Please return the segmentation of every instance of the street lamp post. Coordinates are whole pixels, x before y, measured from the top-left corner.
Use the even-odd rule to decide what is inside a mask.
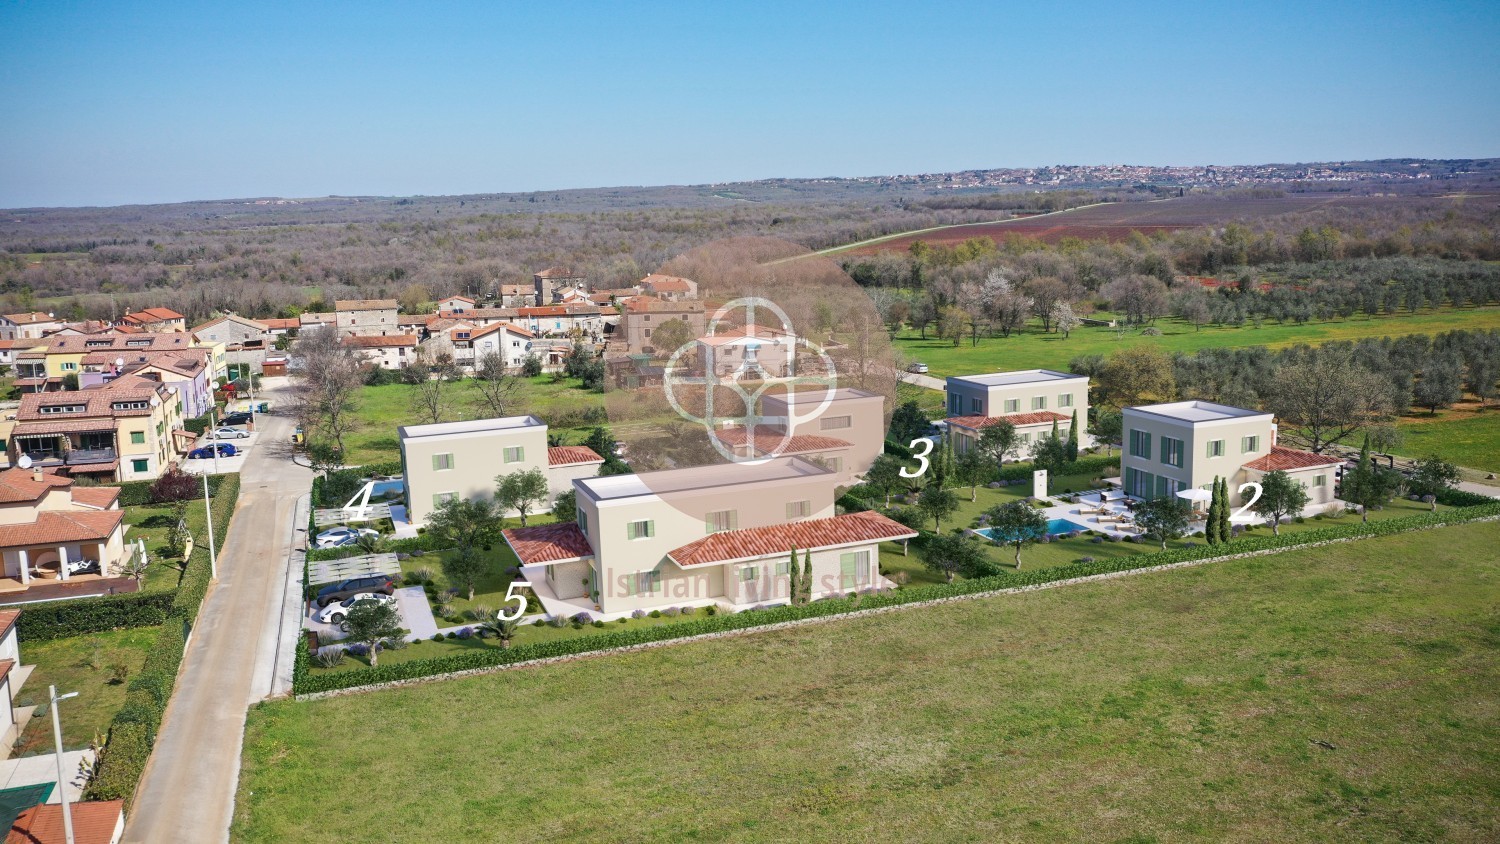
[[[203,488],[211,567],[211,579],[217,579],[216,551],[211,509],[211,501],[209,493],[208,476],[205,472],[203,476]]]
[[[49,687],[49,695],[51,716],[54,733],[59,794],[64,824],[65,839],[68,844],[75,843],[70,807],[65,786],[65,772],[63,760],[63,744],[57,705],[62,701],[77,696],[77,691],[58,696],[55,685]]]

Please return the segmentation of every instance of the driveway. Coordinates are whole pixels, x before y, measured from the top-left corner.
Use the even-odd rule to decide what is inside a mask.
[[[929,389],[940,391],[946,391],[946,380],[924,374],[905,372],[900,375],[902,381]]]
[[[252,432],[248,438],[238,439],[229,439],[222,441],[234,446],[239,453],[234,456],[203,459],[184,459],[181,463],[185,471],[191,474],[217,474],[243,472],[246,463],[262,435],[258,432]],[[201,444],[207,444],[218,440],[201,440]],[[265,428],[264,422],[260,427]]]
[[[306,526],[295,518],[299,498],[306,494],[312,473],[291,461],[290,435],[295,423],[283,417],[268,416],[259,420],[265,446],[252,448],[241,470],[242,487],[237,510],[218,560],[219,577],[209,590],[191,637],[173,697],[169,703],[155,749],[138,790],[124,836],[126,842],[226,842],[234,805],[246,712],[250,704],[269,695],[278,670],[277,655],[292,542]]]
[[[393,593],[397,600],[397,610],[401,618],[401,625],[411,631],[409,639],[428,639],[439,630],[422,586],[400,587]],[[320,610],[314,602],[306,602],[306,611],[304,615],[304,628],[318,633],[320,642],[332,642],[344,639],[347,635],[335,625],[316,621],[314,617]]]

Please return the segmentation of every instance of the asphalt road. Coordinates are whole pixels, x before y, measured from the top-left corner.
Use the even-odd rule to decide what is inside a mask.
[[[123,840],[127,842],[227,842],[233,810],[247,706],[265,697],[273,686],[280,617],[284,609],[285,571],[296,528],[294,513],[297,502],[311,484],[311,471],[291,461],[291,420],[269,415],[258,420],[259,443],[244,462],[239,504],[218,560],[219,577],[207,595],[188,646],[183,667],[152,756],[135,799]]]

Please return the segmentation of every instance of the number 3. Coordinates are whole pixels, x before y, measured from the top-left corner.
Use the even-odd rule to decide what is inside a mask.
[[[519,619],[525,612],[527,605],[527,597],[516,590],[523,588],[530,588],[532,583],[525,581],[512,581],[507,588],[507,593],[502,603],[516,602],[517,608],[513,615],[508,615],[503,608],[496,614],[500,621],[511,621]]]
[[[920,468],[914,473],[909,472],[904,466],[899,473],[902,478],[918,478],[925,474],[930,464],[928,458],[934,446],[934,440],[923,438],[911,440],[911,447],[916,448],[919,443],[925,446],[923,450],[913,455],[921,464]]]

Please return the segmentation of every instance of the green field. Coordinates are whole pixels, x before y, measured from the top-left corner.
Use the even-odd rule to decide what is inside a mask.
[[[173,507],[169,505],[139,505],[124,508],[124,522],[128,526],[127,540],[132,543],[141,539],[146,540],[148,567],[141,586],[144,591],[168,590],[176,588],[181,578],[183,560],[166,555],[166,538],[172,524]],[[205,508],[201,499],[189,500],[185,518],[189,529],[196,541],[202,541],[207,537]]]
[[[1422,411],[1400,417],[1396,424],[1405,438],[1397,453],[1419,458],[1434,454],[1457,465],[1487,472],[1500,472],[1500,407],[1481,411],[1473,402],[1432,415]]]
[[[1500,328],[1500,306],[1454,310],[1447,308],[1411,315],[1368,318],[1362,315],[1346,320],[1311,322],[1303,325],[1266,323],[1260,328],[1248,326],[1240,328],[1204,326],[1201,331],[1177,319],[1159,319],[1155,325],[1164,333],[1160,337],[1144,336],[1133,330],[1122,338],[1108,327],[1086,327],[1075,330],[1066,340],[1059,334],[1043,334],[1039,323],[1009,337],[981,338],[977,347],[966,337],[956,347],[951,340],[935,340],[929,327],[927,340],[920,339],[919,332],[906,330],[897,335],[896,345],[909,360],[927,363],[936,377],[994,371],[1039,368],[1066,368],[1074,357],[1091,354],[1105,355],[1132,345],[1156,344],[1168,352],[1192,352],[1211,347],[1240,347],[1262,345],[1274,348],[1304,343],[1314,345],[1330,341],[1413,334],[1433,334],[1460,329],[1476,330]]]
[[[60,694],[78,692],[79,696],[62,703],[59,713],[65,748],[70,750],[86,748],[95,737],[104,737],[112,719],[124,702],[127,685],[139,669],[158,633],[158,627],[143,627],[34,643],[21,642],[22,663],[37,666],[16,696],[16,706],[43,704],[22,734],[15,755],[31,755],[53,752],[54,748],[50,716],[45,707],[49,685],[56,685]],[[117,664],[123,665],[129,672],[122,683],[115,680],[112,667]]]
[[[1492,841],[1500,836],[1500,621],[1496,612],[1500,525],[1478,524],[969,602],[309,703],[260,704],[250,713],[233,839],[245,843],[320,839],[331,829],[364,828],[377,811],[382,840],[396,842],[464,839],[657,841],[1028,840]]]

